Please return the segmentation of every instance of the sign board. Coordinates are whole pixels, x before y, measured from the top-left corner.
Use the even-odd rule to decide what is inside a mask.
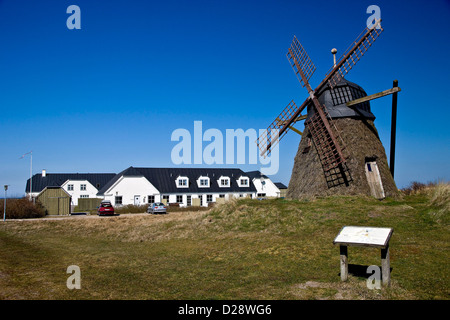
[[[352,246],[365,246],[378,247],[385,248],[388,244],[391,236],[393,232],[393,228],[366,227],[354,226],[344,226],[341,230],[332,243],[337,244]]]

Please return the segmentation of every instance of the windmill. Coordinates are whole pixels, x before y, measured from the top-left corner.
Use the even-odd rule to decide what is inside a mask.
[[[370,96],[359,86],[345,79],[345,76],[361,58],[382,32],[380,19],[370,28],[366,27],[337,62],[335,58],[336,49],[331,50],[334,56],[334,65],[316,88],[312,89],[309,80],[317,69],[295,35],[286,55],[301,85],[307,89],[309,96],[299,107],[292,100],[256,141],[262,156],[268,155],[273,147],[291,130],[302,135],[289,184],[287,196],[293,198],[300,198],[304,196],[338,194],[356,194],[365,193],[380,198],[396,193],[397,189],[388,168],[385,152],[373,123],[374,117],[370,110],[369,100],[401,90],[391,90]],[[294,128],[294,124],[305,119],[305,128],[304,133]],[[306,108],[308,113],[301,114]]]

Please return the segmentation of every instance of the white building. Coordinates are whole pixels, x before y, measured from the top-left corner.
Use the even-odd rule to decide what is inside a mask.
[[[181,206],[190,206],[197,200],[201,206],[208,206],[209,203],[216,202],[217,198],[223,198],[228,199],[232,197],[256,197],[256,189],[248,176],[241,169],[205,168],[139,168],[129,167],[114,177],[98,192],[97,196],[110,201],[114,206],[132,204],[136,205],[167,201],[170,205],[175,203]]]
[[[165,201],[169,203],[185,206],[197,205],[206,206],[220,198],[228,199],[242,197],[280,197],[280,189],[266,176],[262,175],[259,171],[245,172],[239,169],[221,168],[140,168],[130,167],[117,174],[109,173],[85,173],[47,174],[44,169],[41,174],[37,174],[32,177],[32,194],[35,198],[46,187],[62,187],[72,198],[72,205],[78,205],[78,198],[98,198],[109,200],[116,206],[132,204],[139,205]],[[30,179],[28,179],[26,189],[28,196]]]
[[[46,173],[46,170],[42,170],[42,174],[36,174],[32,176],[32,197],[36,197],[39,193],[47,187],[61,187],[72,197],[72,205],[78,205],[78,198],[96,198],[99,190],[116,175],[113,173]],[[26,195],[29,196],[30,180],[28,178],[26,188]]]
[[[279,197],[281,196],[281,192],[280,190],[275,183],[271,181],[272,180],[265,175],[264,175],[259,171],[253,171],[245,173],[251,178],[254,185],[257,191],[257,198],[272,197]]]

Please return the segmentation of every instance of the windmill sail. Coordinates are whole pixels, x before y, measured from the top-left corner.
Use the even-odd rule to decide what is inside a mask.
[[[294,35],[294,37],[291,46],[288,50],[288,52],[286,55],[299,81],[304,88],[305,86],[315,71],[316,69],[315,65],[314,65],[303,47]],[[301,75],[302,72],[304,76]]]
[[[341,140],[337,131],[333,132],[331,128],[333,126],[329,119],[325,106],[321,106],[314,94],[318,92],[327,84],[332,88],[345,76],[379,36],[383,30],[380,25],[381,18],[370,28],[366,27],[349,48],[338,61],[336,65],[331,69],[316,89],[312,90],[309,81],[316,68],[303,47],[295,36],[289,49],[286,55],[302,87],[306,87],[310,95],[301,106],[297,108],[293,108],[289,104],[271,124],[265,132],[256,141],[263,157],[269,153],[272,146],[272,142],[268,140],[268,132],[275,128],[279,129],[277,142],[287,133],[291,124],[296,121],[305,107],[313,101],[316,112],[313,125],[310,121],[309,126],[312,132],[319,132],[326,131],[327,138],[320,143],[325,147],[322,159],[327,159],[322,162],[324,168],[334,167],[346,161],[342,151],[345,147],[341,148],[339,140]],[[319,133],[315,138],[312,133],[313,139],[317,141],[322,141]],[[327,155],[337,153],[335,160],[331,161],[334,158]],[[314,125],[321,128],[321,130],[316,130]],[[281,117],[283,121],[280,122]]]
[[[381,23],[381,19],[376,22],[372,28],[366,27],[360,35],[356,39],[339,59],[335,67],[332,68],[328,73],[328,74],[316,90],[316,93],[323,83],[327,81],[332,89],[341,80],[353,67],[357,63],[383,31],[380,24]],[[379,25],[380,29],[377,29]]]

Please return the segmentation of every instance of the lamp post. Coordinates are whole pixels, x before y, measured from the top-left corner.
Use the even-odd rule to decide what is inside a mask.
[[[4,185],[5,194],[4,203],[4,208],[3,221],[5,221],[6,217],[6,207],[7,193],[8,185]]]

